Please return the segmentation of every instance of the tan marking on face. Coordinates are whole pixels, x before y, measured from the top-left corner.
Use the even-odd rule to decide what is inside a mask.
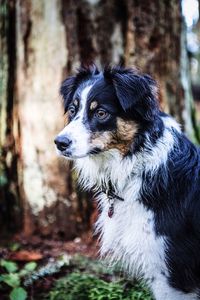
[[[117,130],[113,131],[98,132],[92,135],[91,140],[92,145],[101,149],[105,151],[111,149],[117,149],[122,153],[120,154],[124,155],[128,152],[133,141],[133,140],[138,128],[136,123],[133,121],[125,121],[121,118],[117,118]]]
[[[105,150],[109,149],[108,147],[112,140],[112,132],[110,131],[107,131],[103,132],[97,132],[93,134],[91,138],[91,142],[94,146],[99,148],[103,150]]]
[[[98,107],[98,102],[96,101],[92,101],[90,105],[90,110],[92,110],[96,109],[97,105]]]
[[[117,135],[119,139],[119,140],[123,141],[130,142],[132,141],[138,129],[138,128],[137,124],[133,121],[126,121],[121,118],[117,118]]]

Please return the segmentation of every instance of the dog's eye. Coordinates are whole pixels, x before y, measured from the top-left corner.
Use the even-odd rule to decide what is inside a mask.
[[[95,115],[99,120],[103,120],[107,118],[109,114],[108,113],[108,112],[102,109],[98,109],[95,114]]]
[[[72,106],[70,108],[69,106],[68,113],[71,118],[75,116],[76,112],[75,108]]]

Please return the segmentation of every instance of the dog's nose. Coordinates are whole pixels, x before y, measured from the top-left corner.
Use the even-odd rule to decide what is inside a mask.
[[[63,151],[64,151],[69,147],[72,142],[71,140],[66,137],[61,135],[62,136],[57,136],[54,141],[54,142],[56,145],[58,149],[58,150]]]

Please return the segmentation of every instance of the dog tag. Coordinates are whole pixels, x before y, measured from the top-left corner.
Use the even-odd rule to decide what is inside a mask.
[[[111,218],[112,218],[112,217],[114,213],[114,203],[111,203],[108,211],[108,217]]]
[[[114,204],[116,200],[124,201],[124,199],[120,197],[113,192],[113,188],[111,186],[111,188],[104,191],[105,190],[101,190],[106,194],[109,204],[108,213],[108,217],[111,218],[112,218],[112,217],[114,213]]]

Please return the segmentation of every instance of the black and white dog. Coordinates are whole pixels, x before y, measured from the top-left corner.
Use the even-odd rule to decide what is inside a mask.
[[[200,292],[200,150],[189,141],[181,131],[179,126],[173,118],[159,110],[156,95],[157,90],[155,81],[149,75],[143,75],[134,70],[117,67],[111,68],[106,68],[101,73],[94,66],[80,69],[76,76],[66,79],[61,86],[61,93],[64,100],[65,111],[68,117],[69,123],[59,134],[55,140],[59,154],[69,159],[75,160],[75,166],[79,174],[80,183],[87,189],[94,189],[99,192],[100,215],[97,224],[97,231],[100,232],[102,254],[108,255],[113,262],[120,261],[129,275],[142,277],[147,281],[157,300],[193,300],[198,299]]]

